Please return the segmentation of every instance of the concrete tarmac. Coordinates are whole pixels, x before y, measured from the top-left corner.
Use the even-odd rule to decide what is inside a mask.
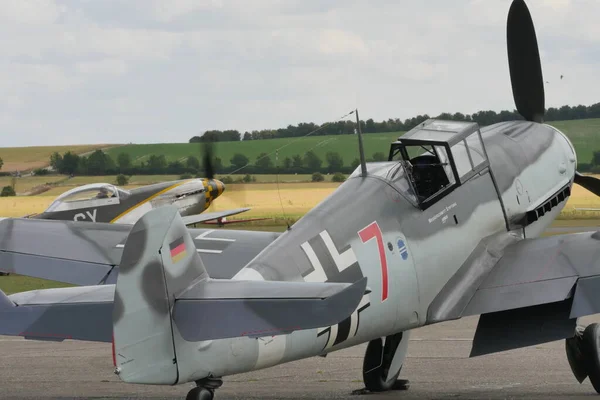
[[[561,399],[591,398],[595,393],[587,378],[581,386],[572,375],[565,355],[564,340],[477,358],[468,357],[478,317],[470,317],[462,320],[443,323],[412,331],[408,357],[400,377],[411,380],[409,390],[379,394],[357,395],[351,392],[362,388],[361,368],[365,345],[333,353],[324,358],[318,357],[286,364],[255,372],[224,378],[224,384],[217,392],[216,399],[355,399],[366,398],[370,400],[385,399]],[[0,399],[81,399],[94,398],[117,399],[184,399],[192,383],[172,387],[123,384],[113,372],[110,344],[67,341],[61,343],[30,341],[19,338],[0,336]],[[586,325],[592,321],[600,321],[600,317],[594,316],[579,322]]]
[[[366,344],[329,354],[326,358],[316,357],[245,374],[225,378],[223,386],[216,393],[215,400],[256,399],[359,399],[365,397],[370,400],[391,399],[587,399],[596,394],[587,378],[581,385],[575,380],[566,358],[564,340],[476,358],[468,358],[478,318],[470,317],[460,320],[437,324],[412,331],[408,356],[400,377],[411,381],[408,390],[358,396],[352,392],[362,388],[362,362]],[[172,387],[123,384],[113,372],[111,349],[110,344],[67,341],[61,343],[24,340],[20,338],[0,336],[0,399],[184,399],[187,392],[194,385],[186,384]],[[565,228],[549,228],[548,233],[595,231],[594,227],[569,227]],[[600,321],[600,315],[582,319],[578,322],[584,325]]]

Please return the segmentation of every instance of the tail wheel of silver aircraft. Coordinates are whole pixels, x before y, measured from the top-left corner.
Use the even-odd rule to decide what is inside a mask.
[[[206,378],[195,382],[197,386],[189,391],[186,397],[186,400],[213,400],[214,398],[215,390],[223,385],[222,379],[218,378]]]
[[[196,387],[189,391],[186,397],[186,400],[213,400],[214,396],[214,391],[204,388],[200,387]]]

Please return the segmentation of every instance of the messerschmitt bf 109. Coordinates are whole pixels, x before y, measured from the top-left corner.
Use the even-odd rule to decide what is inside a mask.
[[[57,340],[67,339],[112,342],[115,372],[123,382],[162,385],[196,382],[187,399],[212,399],[223,377],[328,353],[367,342],[362,378],[369,391],[393,390],[404,363],[410,331],[420,327],[472,315],[480,315],[472,346],[471,357],[565,339],[568,359],[576,378],[581,382],[587,377],[600,393],[600,325],[577,328],[577,318],[600,312],[600,232],[539,237],[564,207],[575,182],[600,195],[600,181],[576,173],[576,152],[566,136],[544,122],[544,90],[536,38],[531,17],[523,0],[513,0],[508,16],[508,56],[515,103],[524,121],[505,122],[482,128],[473,122],[427,120],[392,143],[388,162],[366,163],[360,145],[361,165],[337,190],[284,233],[187,229],[174,207],[152,209],[132,226],[10,219],[0,222],[0,265],[10,265],[33,276],[52,274],[57,281],[76,274],[81,286],[20,293],[0,297],[0,334]],[[218,254],[201,252],[199,247],[208,242],[223,246]],[[94,285],[102,274],[113,277],[115,284]]]

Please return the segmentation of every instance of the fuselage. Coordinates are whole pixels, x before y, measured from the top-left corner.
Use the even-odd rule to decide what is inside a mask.
[[[188,179],[155,184],[129,190],[125,190],[109,184],[91,184],[73,189],[60,196],[43,212],[31,218],[46,219],[133,224],[146,213],[152,209],[166,205],[176,206],[182,216],[199,214],[208,208],[214,199],[223,193],[225,187],[223,183],[217,180],[199,179]]]
[[[360,176],[360,168],[329,197],[266,248],[233,278],[244,280],[264,280],[353,282],[364,276],[368,278],[368,290],[356,311],[345,320],[336,325],[265,338],[239,338],[213,341],[201,344],[185,342],[176,334],[180,382],[194,380],[208,375],[221,376],[267,367],[294,360],[323,354],[438,321],[431,317],[431,308],[437,296],[477,250],[483,239],[501,234],[514,236],[515,240],[539,236],[562,210],[570,193],[576,166],[575,151],[566,136],[549,125],[526,122],[506,122],[483,128],[481,133],[489,165],[423,210],[414,201],[406,175],[395,161],[368,164],[367,177]]]

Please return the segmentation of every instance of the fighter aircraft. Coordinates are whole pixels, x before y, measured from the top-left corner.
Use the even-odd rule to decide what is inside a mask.
[[[107,183],[93,183],[77,187],[66,192],[57,197],[44,212],[26,216],[29,218],[40,219],[63,220],[133,224],[149,210],[166,205],[172,205],[177,207],[186,225],[209,221],[219,223],[228,216],[235,215],[251,209],[243,208],[214,212],[204,212],[212,203],[218,197],[225,191],[225,185],[220,181],[214,178],[212,165],[206,170],[207,178],[178,180],[149,185],[129,190]]]
[[[392,143],[388,162],[365,163],[359,131],[360,166],[338,189],[284,233],[187,229],[175,208],[166,206],[149,211],[133,225],[9,219],[0,222],[0,265],[12,265],[16,272],[86,285],[60,289],[48,289],[0,296],[0,334],[38,339],[112,342],[115,372],[123,382],[162,385],[196,382],[186,399],[212,399],[224,376],[251,371],[367,343],[363,366],[363,381],[370,391],[394,390],[406,356],[410,332],[423,326],[473,315],[480,315],[472,346],[471,357],[565,339],[567,356],[576,379],[582,382],[587,376],[600,394],[600,325],[577,328],[577,318],[600,312],[600,231],[539,237],[565,206],[575,183],[600,196],[600,181],[576,172],[577,156],[567,136],[544,122],[544,91],[537,41],[530,13],[523,0],[512,1],[507,20],[507,45],[514,100],[524,121],[505,122],[481,128],[474,122],[427,120]],[[96,286],[101,279],[116,283]]]

